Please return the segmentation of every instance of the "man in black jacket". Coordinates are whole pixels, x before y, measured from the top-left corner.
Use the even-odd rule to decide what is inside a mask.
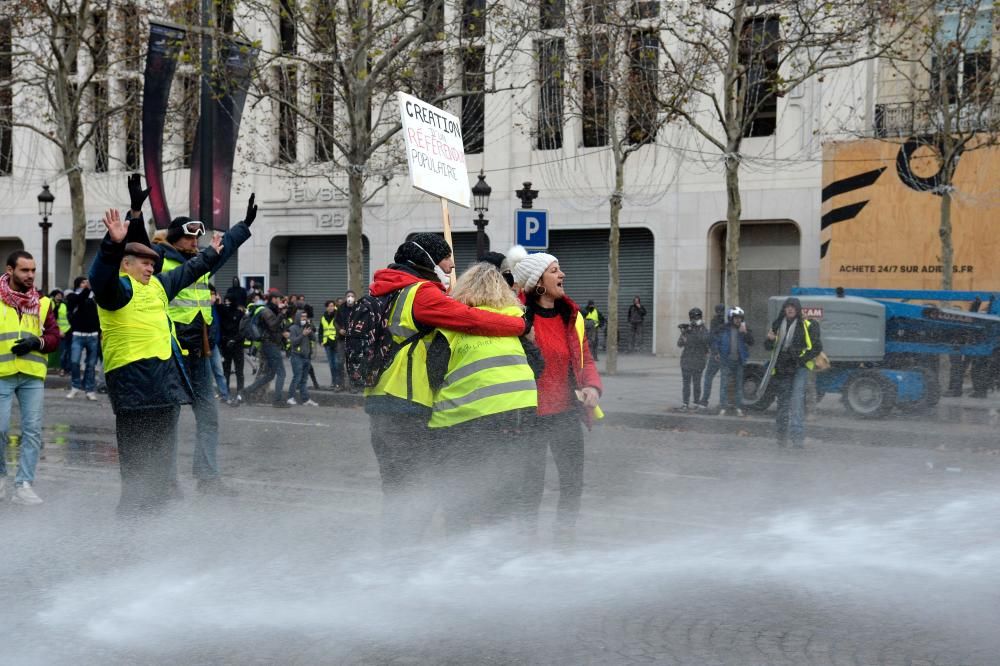
[[[277,408],[289,408],[282,396],[286,373],[282,353],[282,347],[289,334],[285,329],[284,322],[287,310],[287,300],[283,295],[273,290],[267,294],[267,303],[262,308],[258,322],[262,334],[261,338],[260,355],[264,363],[263,368],[254,382],[246,390],[247,397],[254,396],[260,391],[265,390],[272,379],[276,379],[274,395],[272,405]]]
[[[67,316],[72,330],[72,336],[70,356],[71,388],[66,397],[71,400],[83,391],[89,400],[97,400],[95,374],[99,346],[100,326],[97,308],[87,277],[79,276],[74,281],[74,289],[66,297]],[[84,362],[84,370],[81,378],[81,362]],[[86,361],[82,361],[86,352]]]
[[[765,349],[772,350],[771,359],[772,375],[771,380],[775,385],[777,395],[776,438],[779,446],[785,446],[790,438],[793,447],[804,447],[804,428],[805,394],[808,373],[814,368],[814,360],[822,350],[820,327],[818,323],[803,317],[800,300],[790,296],[783,304],[782,313],[773,323],[765,341]]]

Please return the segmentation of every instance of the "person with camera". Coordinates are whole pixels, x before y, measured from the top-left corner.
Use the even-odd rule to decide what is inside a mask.
[[[290,405],[302,404],[310,406],[319,406],[315,401],[311,400],[308,390],[309,375],[314,344],[316,340],[316,333],[306,309],[302,308],[295,312],[293,322],[288,331],[289,353],[293,374],[287,402]],[[295,401],[298,394],[299,402]]]
[[[783,303],[782,312],[773,323],[765,341],[765,349],[772,350],[771,379],[775,386],[777,396],[776,439],[779,446],[785,446],[790,438],[793,447],[800,448],[804,447],[804,423],[806,383],[809,373],[814,367],[814,360],[822,351],[819,323],[802,316],[801,304],[798,298],[790,297]]]
[[[689,323],[683,323],[678,326],[681,332],[677,344],[683,350],[681,356],[682,386],[682,411],[687,411],[691,408],[690,401],[693,387],[693,401],[696,409],[702,408],[700,403],[701,393],[701,378],[710,349],[711,341],[708,331],[704,325],[703,311],[696,307],[689,310]]]
[[[753,345],[753,337],[745,322],[745,311],[736,305],[728,309],[726,325],[712,338],[712,351],[720,366],[720,416],[726,416],[730,409],[729,388],[730,380],[733,380],[733,407],[736,416],[745,416],[742,408],[743,386],[743,368],[749,356],[749,347]]]

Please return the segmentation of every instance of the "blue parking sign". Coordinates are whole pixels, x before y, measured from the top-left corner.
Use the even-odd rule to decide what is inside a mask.
[[[517,243],[530,250],[543,250],[548,248],[548,237],[547,210],[523,209],[517,209],[515,213],[516,223],[516,237]]]

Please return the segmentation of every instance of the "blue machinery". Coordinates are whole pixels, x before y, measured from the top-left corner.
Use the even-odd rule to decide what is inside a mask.
[[[833,363],[830,370],[816,374],[817,395],[840,392],[848,409],[861,418],[875,418],[883,416],[895,407],[905,411],[917,411],[934,406],[940,397],[938,364],[940,355],[957,354],[973,357],[989,357],[1000,345],[1000,294],[989,292],[912,290],[793,288],[792,294],[800,299],[807,314],[821,322],[824,348]],[[753,408],[766,409],[774,399],[773,387],[769,387],[770,362],[746,367],[745,395]],[[770,320],[776,318],[784,297],[773,297],[769,304]],[[965,308],[949,306],[943,303],[966,303]]]

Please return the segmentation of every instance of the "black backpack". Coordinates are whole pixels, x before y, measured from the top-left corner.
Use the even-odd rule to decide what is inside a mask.
[[[262,340],[262,331],[259,320],[260,315],[263,310],[263,306],[252,312],[247,311],[240,320],[238,327],[238,331],[241,338],[256,342]]]
[[[401,343],[394,342],[389,326],[390,313],[401,291],[401,289],[382,296],[366,295],[359,300],[350,315],[345,344],[345,363],[347,375],[354,386],[373,387],[377,385],[383,371],[390,365],[398,352],[403,348],[417,341],[433,329],[419,330]]]

